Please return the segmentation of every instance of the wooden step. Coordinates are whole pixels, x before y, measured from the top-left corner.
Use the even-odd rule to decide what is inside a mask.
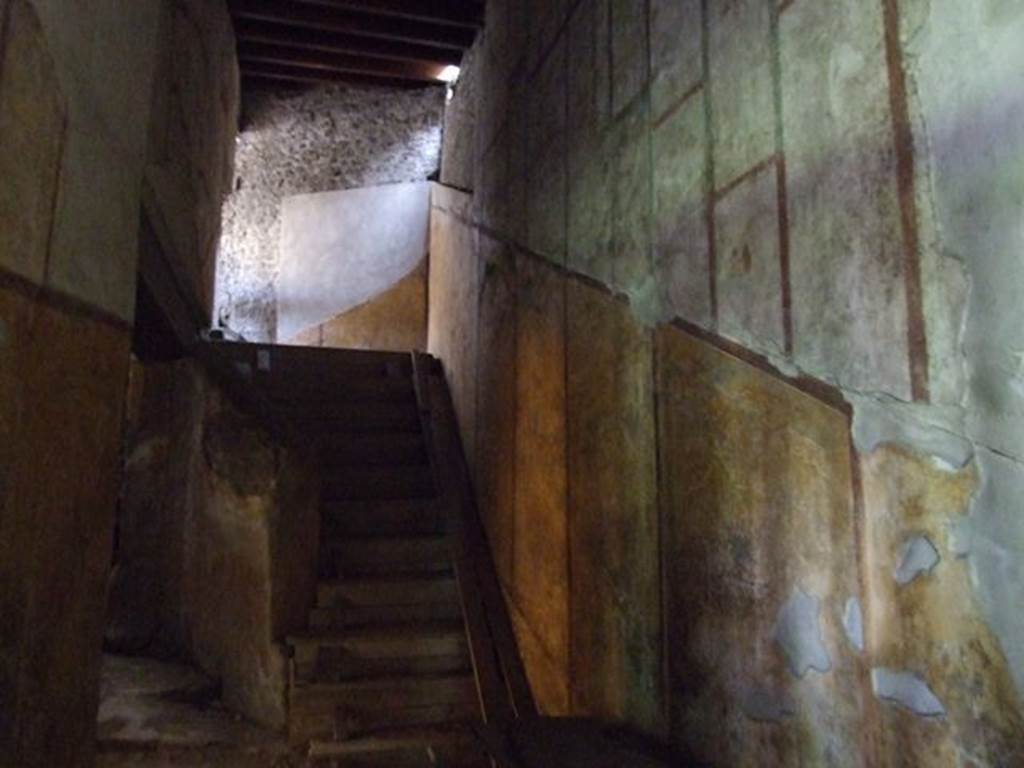
[[[397,433],[372,433],[353,435],[344,440],[333,441],[329,449],[323,450],[322,461],[326,471],[331,471],[337,468],[356,466],[394,466],[425,465],[430,462],[421,433],[399,432]]]
[[[381,500],[350,500],[321,503],[324,537],[387,535],[419,535],[442,532],[444,528],[443,516],[436,501],[432,499],[385,499]]]
[[[343,650],[350,654],[365,657],[397,657],[457,655],[466,651],[465,633],[463,625],[458,622],[432,622],[426,623],[373,625],[340,632],[312,632],[292,635],[287,638],[287,643],[297,652],[314,652],[321,649],[334,648]]]
[[[346,500],[401,499],[420,499],[433,497],[435,493],[434,479],[430,465],[423,464],[414,466],[357,466],[338,468],[324,475],[322,479],[322,500],[326,502]]]
[[[407,376],[369,376],[357,375],[348,378],[328,377],[326,381],[318,378],[310,380],[288,381],[284,376],[264,381],[261,386],[266,395],[275,403],[281,406],[301,403],[319,406],[325,406],[348,402],[415,403],[415,393],[412,379]]]
[[[341,760],[342,766],[379,766],[383,768],[429,768],[438,764],[461,768],[490,766],[485,753],[477,738],[468,727],[442,729],[394,729],[374,736],[340,741],[324,741],[316,740],[310,743],[308,757],[313,761]]]
[[[302,404],[286,405],[278,408],[283,415],[299,426],[323,434],[321,441],[325,452],[333,452],[337,445],[349,439],[348,435],[385,432],[416,433],[420,431],[419,411],[414,403],[383,403],[375,402],[363,403],[346,402],[326,405],[320,404]]]
[[[290,690],[289,738],[293,744],[305,743],[312,739],[344,739],[372,735],[386,729],[462,724],[479,718],[480,712],[475,683],[472,675],[462,673],[395,678],[381,678],[333,683],[295,684]]]
[[[260,351],[264,354],[263,361],[268,363],[266,355],[269,355],[269,365],[257,365],[264,374],[282,372],[294,377],[315,374],[322,375],[334,372],[345,372],[351,375],[411,375],[411,358],[408,353],[367,350],[357,350],[281,345],[255,344],[238,344],[239,351],[249,355],[250,359],[258,363]]]
[[[364,579],[322,583],[318,588],[317,606],[310,614],[309,627],[314,630],[342,629],[370,624],[394,624],[460,620],[462,616],[457,584],[452,577],[413,580],[407,579]]]
[[[326,609],[333,608],[367,607],[422,604],[457,603],[459,598],[456,580],[449,576],[413,579],[405,578],[370,578],[322,582],[317,587],[317,607]]]
[[[452,568],[450,546],[446,536],[427,536],[337,539],[325,543],[331,558],[332,572],[340,576],[422,574],[438,574],[449,573]]]

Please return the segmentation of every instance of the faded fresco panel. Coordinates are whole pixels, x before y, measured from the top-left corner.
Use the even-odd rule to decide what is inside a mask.
[[[862,742],[867,674],[864,660],[845,634],[842,619],[848,599],[858,599],[857,555],[848,425],[845,415],[768,374],[667,325],[657,333],[660,477],[664,546],[671,734],[710,763],[733,766],[810,765],[862,766]]]
[[[477,442],[476,453],[478,464],[476,487],[480,513],[487,531],[499,578],[506,591],[513,587],[514,528],[515,524],[516,442],[516,270],[515,255],[511,248],[481,234],[481,265],[478,332],[479,355],[478,359]]]
[[[130,333],[125,330],[0,290],[0,370],[16,374],[0,376],[0,437],[4,437],[0,455],[0,622],[4,716],[0,732],[0,748],[18,765],[36,765],[41,754],[54,765],[88,765],[91,759],[99,691],[99,656],[105,613],[105,588],[109,572],[114,515],[118,492],[123,402],[128,368]]]
[[[773,1],[769,0],[730,0],[726,2],[708,2],[709,70],[715,175],[714,187],[721,189],[775,152],[776,117],[772,63],[771,17]],[[810,40],[813,46],[821,45],[820,40]]]
[[[65,109],[58,82],[41,27],[30,6],[21,0],[16,0],[10,6],[10,17],[5,26],[6,2],[0,4],[0,102],[0,265],[37,284],[43,280],[52,226],[60,163],[60,153],[65,124]]]
[[[702,94],[698,93],[653,129],[654,188],[654,261],[665,317],[679,317],[706,327],[711,324],[710,269],[707,217],[706,128]]]
[[[476,383],[478,267],[475,251],[476,232],[451,215],[435,207],[432,212],[429,281],[428,351],[442,361],[452,396],[464,449],[471,471],[475,468],[474,456],[477,382]],[[469,205],[470,196],[447,190],[455,205]]]
[[[780,252],[777,168],[772,163],[731,191],[717,203],[715,210],[716,260],[716,281],[719,311],[719,333],[759,352],[780,356],[786,351],[783,311],[783,293]]]
[[[795,3],[783,14],[780,24],[784,140],[787,163],[795,360],[804,370],[859,391],[881,391],[907,400],[911,396],[902,239],[882,19],[882,4],[845,1],[836,3]]]
[[[520,255],[517,260],[518,306],[516,321],[517,348],[515,369],[517,414],[515,440],[516,466],[513,584],[512,598],[545,654],[559,665],[568,665],[569,600],[565,450],[565,278],[560,272],[536,259]]]
[[[571,533],[573,706],[577,712],[628,721],[651,732],[662,729],[661,634],[655,435],[651,335],[634,320],[627,304],[602,291],[572,279],[568,289],[568,427],[571,438],[568,457]]]

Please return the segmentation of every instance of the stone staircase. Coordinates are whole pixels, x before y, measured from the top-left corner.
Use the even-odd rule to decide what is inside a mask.
[[[289,734],[290,743],[306,751],[312,761],[341,766],[490,766],[469,724],[481,720],[481,709],[446,518],[437,489],[414,380],[414,367],[411,355],[285,347],[263,347],[235,368],[252,382],[269,404],[300,434],[316,441],[320,455],[322,489],[319,584],[306,631],[286,638],[291,655]]]

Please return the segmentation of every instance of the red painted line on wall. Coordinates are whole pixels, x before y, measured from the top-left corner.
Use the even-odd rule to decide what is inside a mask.
[[[681,110],[683,106],[704,89],[704,83],[700,81],[696,83],[674,102],[668,107],[664,111],[660,116],[656,118],[652,124],[652,128],[657,128]]]
[[[794,337],[792,317],[792,304],[790,258],[790,228],[788,211],[787,168],[785,155],[780,153],[778,157],[777,170],[777,191],[779,242],[779,255],[784,346],[786,355],[792,358],[794,350]]]
[[[912,397],[916,401],[929,401],[929,374],[927,340],[922,295],[919,229],[914,171],[914,146],[900,33],[900,21],[898,0],[882,0],[886,59],[890,84],[890,108],[893,127],[901,226],[904,254],[904,274],[906,297],[909,367]]]
[[[737,188],[766,169],[778,163],[780,159],[780,155],[776,153],[764,159],[713,193],[713,202],[716,203],[728,195]]]

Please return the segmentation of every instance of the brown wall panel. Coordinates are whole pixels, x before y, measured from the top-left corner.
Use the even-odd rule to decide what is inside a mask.
[[[566,499],[565,430],[565,376],[564,275],[540,261],[522,255],[517,260],[518,288],[516,379],[516,466],[513,599],[546,655],[562,670],[568,667],[569,617],[568,608],[569,590]],[[540,701],[543,710],[556,711],[561,702]]]
[[[476,451],[478,466],[476,486],[480,512],[488,534],[500,581],[506,590],[513,587],[516,462],[516,316],[517,276],[514,250],[486,236],[481,236],[481,276],[478,341],[479,342]]]
[[[699,757],[734,766],[785,764],[800,757],[822,765],[839,749],[843,765],[862,765],[861,728],[871,704],[865,661],[845,636],[841,621],[847,600],[860,597],[848,429],[845,415],[770,375],[670,326],[657,331],[660,475],[663,523],[671,733],[682,743],[699,747]],[[829,711],[829,729],[818,728],[816,718]]]
[[[656,490],[656,463],[651,334],[633,319],[629,306],[605,292],[573,279],[568,283],[568,466],[571,530],[573,707],[576,711],[629,721],[648,730],[660,730],[662,720],[660,579]]]
[[[129,356],[130,334],[125,328],[83,316],[0,287],[0,415],[3,449],[0,455],[0,605],[4,723],[0,731],[0,755],[15,756],[11,765],[90,765],[99,685],[97,664],[105,613],[105,593],[118,488],[122,410]]]

